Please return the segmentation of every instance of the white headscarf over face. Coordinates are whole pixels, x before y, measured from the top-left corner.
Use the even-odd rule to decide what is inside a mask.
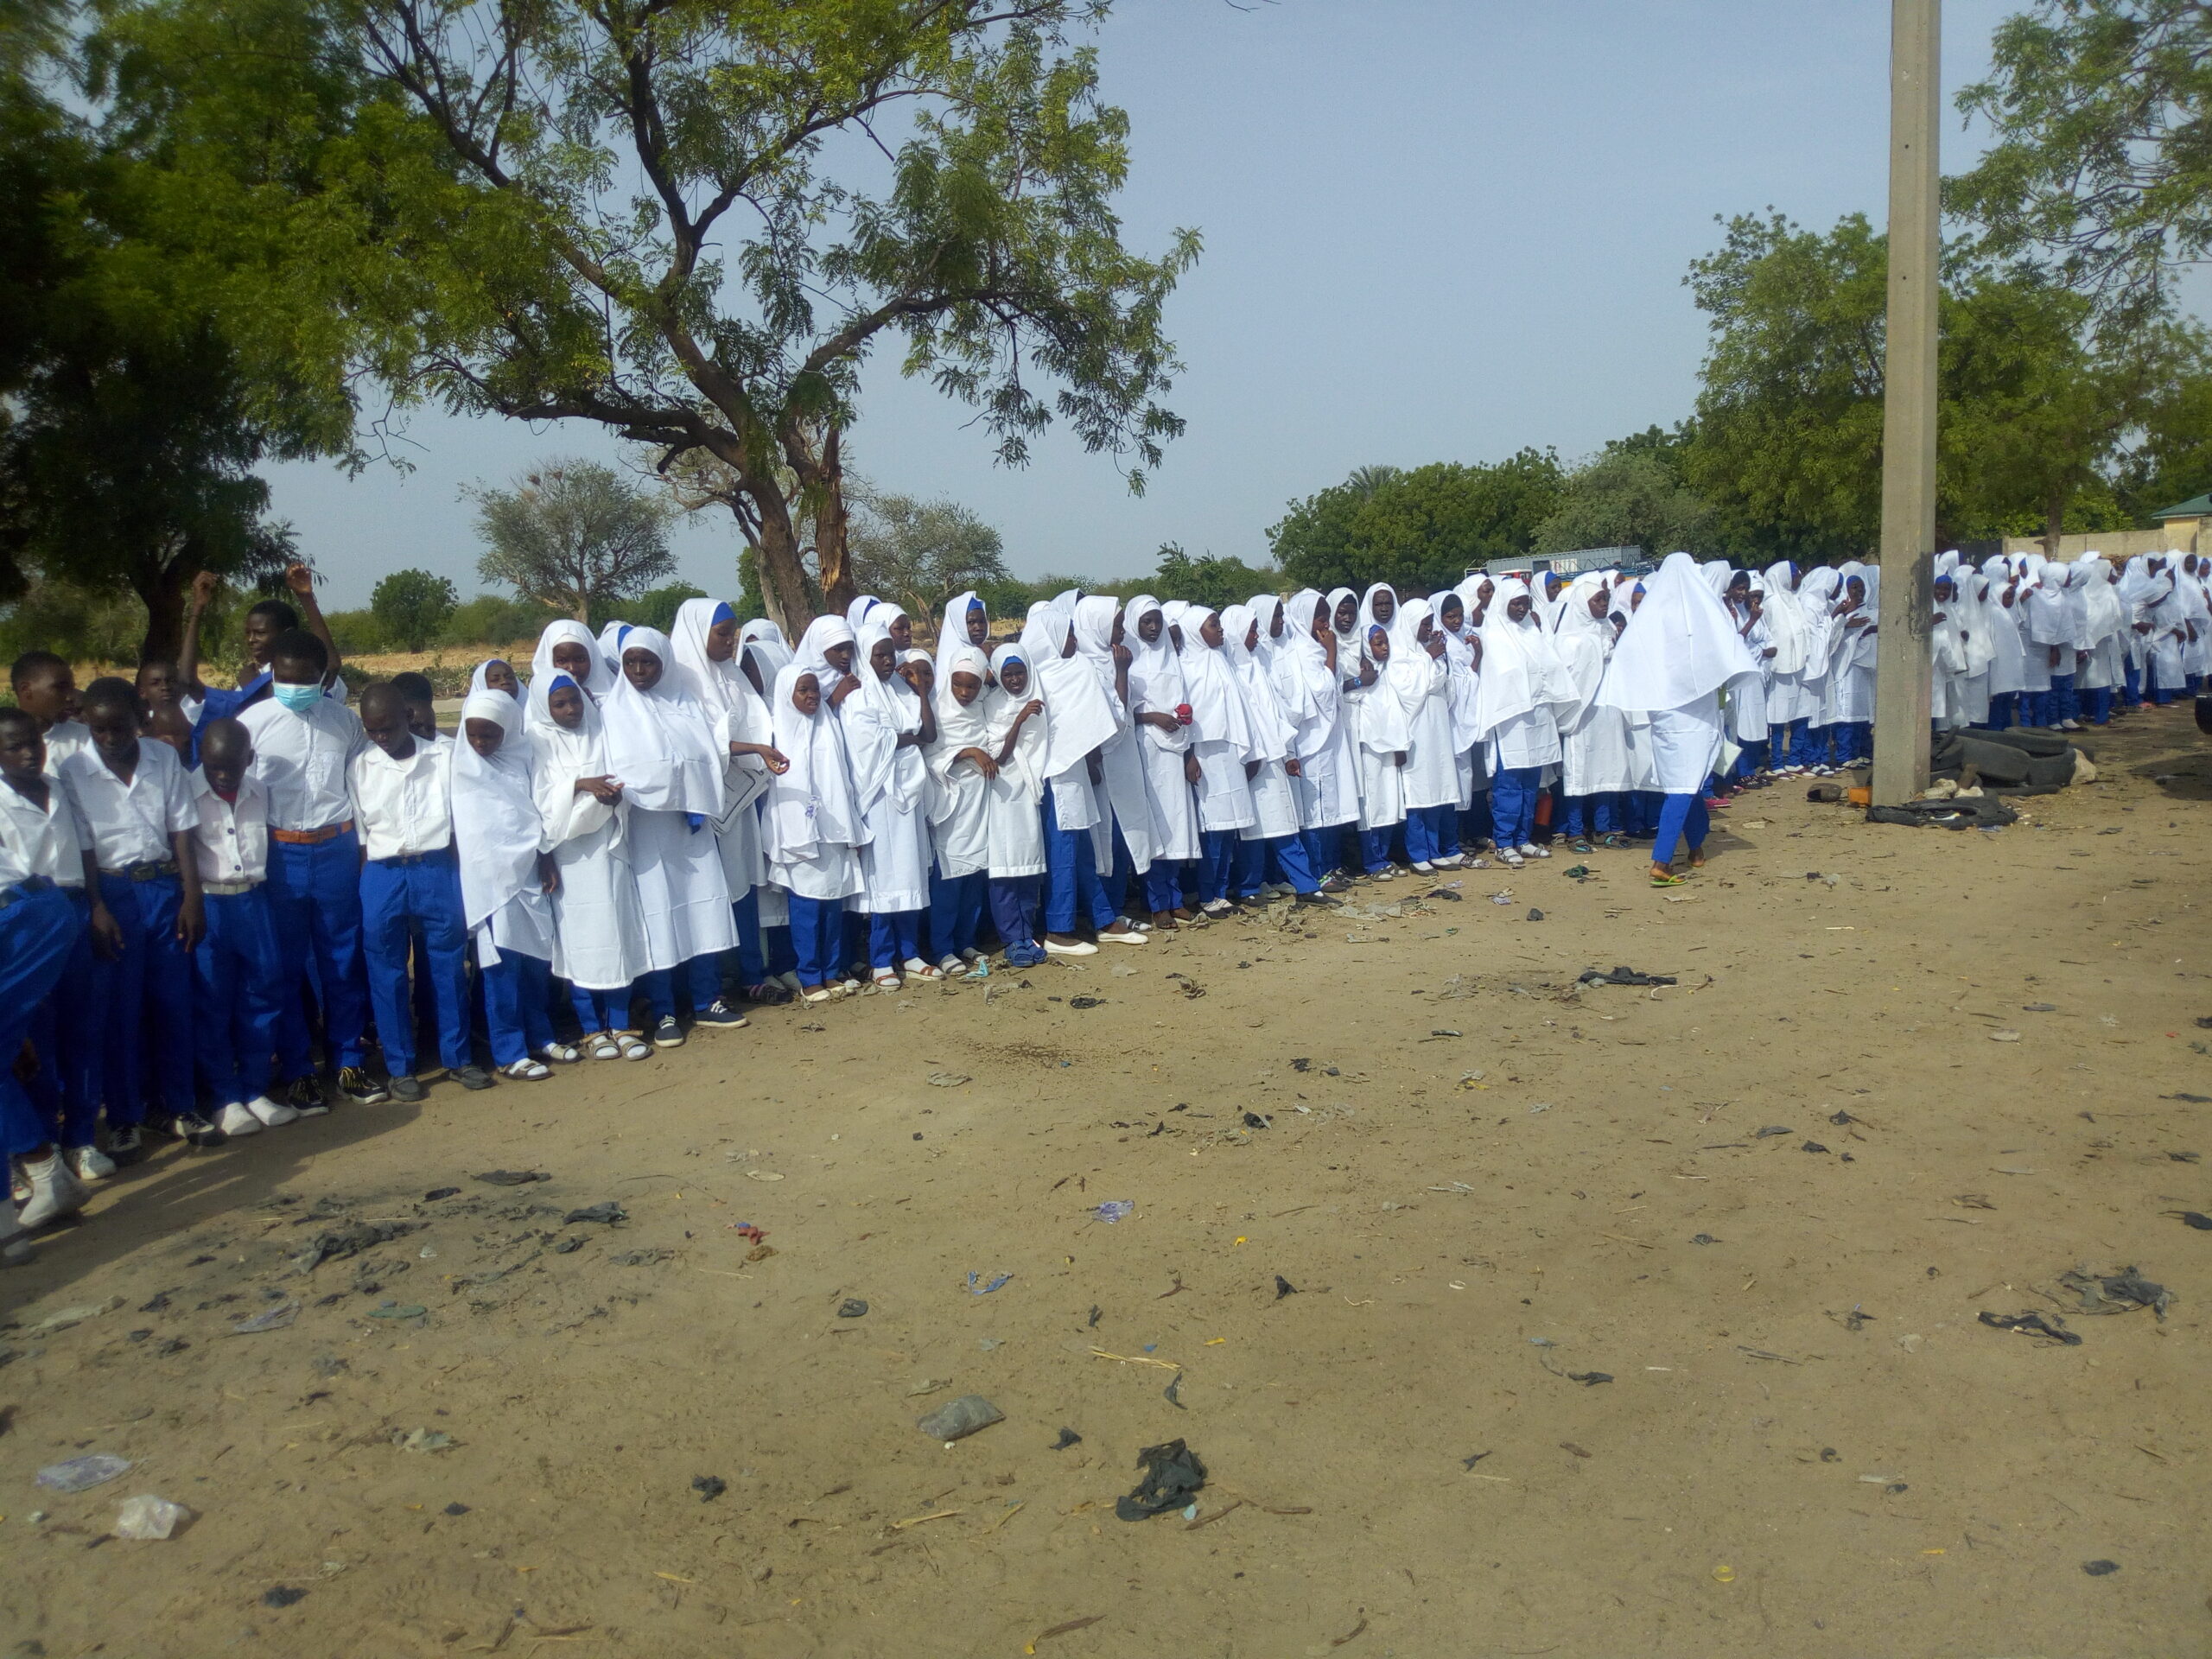
[[[1738,677],[1758,673],[1758,666],[1717,594],[1687,553],[1671,554],[1657,573],[1645,578],[1646,593],[1617,644],[1597,697],[1601,705],[1637,712],[1656,712],[1687,708]]]
[[[851,778],[859,810],[867,814],[887,798],[898,810],[910,810],[922,803],[928,777],[919,749],[912,745],[899,747],[899,738],[920,732],[922,713],[919,697],[895,668],[887,678],[878,678],[873,661],[876,645],[891,642],[880,607],[862,623],[856,648],[855,672],[861,683],[840,710]]]
[[[624,639],[632,630],[632,625],[619,621],[611,621],[605,625],[597,638],[597,648],[613,675],[619,677],[620,670],[620,658]]]
[[[1383,676],[1386,685],[1397,696],[1410,718],[1432,692],[1434,678],[1433,664],[1444,659],[1448,675],[1448,646],[1446,659],[1433,658],[1421,636],[1423,625],[1428,626],[1432,639],[1438,634],[1428,601],[1410,598],[1402,603],[1391,632],[1391,657]]]
[[[636,626],[626,637],[624,650],[649,652],[663,665],[660,677],[650,690],[640,690],[621,674],[602,707],[608,766],[633,804],[648,810],[680,811],[698,818],[720,818],[724,804],[722,781],[727,750],[709,713],[677,671],[672,642],[657,630]]]
[[[451,808],[466,925],[472,932],[518,894],[538,887],[537,856],[543,845],[543,824],[535,795],[529,742],[524,734],[522,707],[506,694],[486,689],[472,692],[463,702],[460,737],[452,752]],[[504,734],[500,748],[490,758],[479,754],[467,740],[467,725],[471,719],[498,724]]]
[[[1797,591],[1797,569],[1791,561],[1782,560],[1770,564],[1764,571],[1762,613],[1767,627],[1770,644],[1777,652],[1770,664],[1777,675],[1798,676],[1807,666],[1807,648],[1810,634],[1803,606]]]
[[[1096,669],[1079,654],[1065,655],[1072,633],[1072,620],[1055,601],[1032,606],[1020,640],[1025,661],[1031,667],[1034,693],[1046,705],[1047,723],[1046,776],[1057,777],[1084,760],[1090,753],[1111,740],[1120,728],[1116,706],[1101,685]]]
[[[1389,635],[1392,650],[1396,652],[1401,643],[1399,611],[1402,609],[1395,590],[1384,583],[1370,584],[1360,598],[1354,632],[1363,647],[1370,636],[1369,629],[1379,622],[1375,612],[1375,602],[1378,594],[1388,594],[1393,608],[1389,621],[1380,623]]]
[[[717,661],[711,654],[711,630],[734,616],[729,605],[706,598],[684,601],[674,620],[671,639],[676,661],[671,671],[680,673],[685,687],[711,716],[721,719],[730,741],[769,744],[772,724],[766,700],[757,693],[740,667],[734,644],[730,656]]]
[[[1255,632],[1264,641],[1267,624],[1250,606],[1230,605],[1219,613],[1225,643],[1222,651],[1241,695],[1251,736],[1251,752],[1248,758],[1277,761],[1294,753],[1295,730],[1282,705],[1258,641],[1249,650],[1244,642]]]
[[[940,785],[948,783],[950,768],[963,750],[972,747],[994,754],[996,747],[990,741],[988,709],[989,664],[979,649],[962,643],[941,658],[931,697],[936,720],[936,737],[925,759]],[[979,690],[972,702],[963,705],[953,690],[952,677],[957,673],[972,674],[978,680]],[[944,814],[937,813],[932,821],[940,821]]]
[[[956,649],[972,645],[968,630],[968,619],[971,609],[984,609],[979,596],[974,590],[968,590],[950,600],[944,608],[936,643],[935,657],[937,684],[942,689],[947,677],[950,657]],[[980,652],[987,649],[988,632],[985,645],[976,647]]]
[[[469,693],[497,690],[490,684],[488,677],[489,670],[495,665],[506,667],[511,674],[515,674],[512,664],[504,658],[489,658],[480,663],[473,672],[469,688]],[[523,695],[520,677],[517,675],[517,690],[512,697],[519,708]],[[502,691],[499,695],[508,695]]]
[[[879,597],[872,594],[860,594],[846,607],[845,617],[848,623],[856,635],[873,608],[882,602]]]
[[[1311,631],[1318,608],[1326,602],[1323,594],[1309,587],[1294,594],[1285,607],[1285,630],[1268,658],[1270,676],[1286,715],[1299,726],[1319,718],[1325,722],[1313,734],[1320,741],[1308,744],[1306,753],[1317,753],[1334,728],[1340,714],[1340,693],[1336,675],[1330,669],[1324,645]]]
[[[1357,614],[1362,607],[1359,594],[1348,586],[1331,589],[1326,594],[1330,627],[1336,637],[1338,649],[1338,666],[1349,677],[1356,671],[1361,654],[1359,642],[1364,632]],[[1351,600],[1354,602],[1355,620],[1349,628],[1340,626],[1339,620],[1343,601]]]
[[[611,690],[614,671],[607,664],[594,637],[585,626],[568,618],[549,623],[542,632],[532,656],[531,686],[563,671],[552,659],[555,648],[569,644],[582,648],[587,660],[586,674],[580,683],[589,701],[601,699]]]
[[[992,653],[989,664],[993,684],[978,701],[986,704],[985,716],[989,735],[984,747],[996,753],[1018,714],[1032,701],[1042,702],[1029,655],[1016,643],[999,645]],[[1033,798],[1040,800],[1048,773],[1044,771],[1047,741],[1046,724],[1049,718],[1033,715],[1021,722],[1013,751],[1000,764],[1000,778]],[[1031,671],[1019,696],[1007,690],[1002,679],[1007,664],[1018,662]]]
[[[609,776],[600,708],[570,675],[551,668],[531,680],[524,720],[525,731],[531,741],[535,795],[547,842],[553,844],[593,833],[617,814],[617,806],[575,788],[577,779]],[[581,706],[579,725],[571,730],[554,719],[550,707],[551,696],[564,688],[576,690]]]
[[[826,652],[841,645],[856,645],[855,631],[842,617],[830,615],[816,618],[806,629],[795,652],[795,664],[804,671],[829,677],[822,681],[827,710],[827,698],[842,676],[830,664]],[[853,672],[857,673],[856,654]]]
[[[1182,620],[1185,642],[1179,656],[1187,699],[1193,713],[1192,734],[1198,741],[1227,743],[1241,760],[1264,758],[1254,752],[1254,734],[1241,692],[1224,651],[1208,645],[1202,634],[1204,625],[1217,619],[1210,608],[1194,606],[1187,610]]]
[[[1133,655],[1128,672],[1128,689],[1132,714],[1149,712],[1173,715],[1178,708],[1189,702],[1182,668],[1165,622],[1165,607],[1149,594],[1140,594],[1128,601],[1124,609],[1124,644]],[[1179,750],[1188,747],[1187,728],[1171,733],[1147,725],[1141,728],[1147,740],[1161,748]],[[1141,627],[1147,616],[1155,612],[1160,613],[1164,620],[1157,639],[1147,642]]]
[[[842,735],[830,710],[826,688],[813,715],[801,713],[792,698],[797,684],[813,671],[795,662],[779,671],[771,707],[775,746],[789,762],[785,772],[771,779],[762,812],[763,845],[772,860],[799,861],[813,858],[824,845],[861,846],[871,838],[853,793]]]

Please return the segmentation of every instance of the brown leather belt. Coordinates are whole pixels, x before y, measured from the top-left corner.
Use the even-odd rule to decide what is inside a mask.
[[[308,830],[292,830],[270,828],[268,832],[270,841],[289,845],[316,845],[325,843],[351,831],[354,827],[352,820]]]

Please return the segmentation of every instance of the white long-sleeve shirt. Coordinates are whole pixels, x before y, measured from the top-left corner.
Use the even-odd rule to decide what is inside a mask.
[[[434,740],[416,739],[412,754],[397,760],[372,743],[354,756],[349,772],[353,816],[366,856],[372,860],[414,855],[442,850],[452,844],[450,741],[442,737]]]

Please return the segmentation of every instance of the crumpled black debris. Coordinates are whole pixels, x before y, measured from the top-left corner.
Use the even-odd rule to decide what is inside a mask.
[[[1297,1287],[1291,1284],[1284,1276],[1278,1274],[1274,1280],[1276,1295],[1275,1299],[1279,1300],[1291,1294],[1299,1294]]]
[[[1979,1322],[1993,1328],[2050,1338],[2068,1347],[2081,1345],[2083,1339],[2080,1335],[2065,1329],[2063,1320],[2054,1316],[2048,1319],[2039,1312],[2031,1310],[2018,1315],[2000,1315],[1984,1310],[1978,1314]]]
[[[462,1189],[456,1186],[445,1186],[430,1190],[425,1193],[423,1202],[435,1202],[458,1195]]]
[[[1823,1144],[1808,1139],[1802,1144],[1801,1150],[1808,1153],[1817,1154],[1825,1154],[1830,1149]]]
[[[293,1257],[293,1265],[301,1272],[311,1271],[323,1262],[345,1259],[418,1230],[417,1223],[397,1221],[357,1222],[319,1235],[306,1249]]]
[[[837,1311],[837,1317],[843,1319],[857,1319],[866,1316],[869,1310],[869,1305],[866,1300],[858,1299],[848,1299],[842,1302]]]
[[[457,1517],[471,1512],[470,1506],[456,1502],[449,1503],[442,1512],[449,1517]]]
[[[1689,1242],[1697,1245],[1712,1245],[1720,1242],[1718,1238],[1707,1233],[1701,1232],[1692,1236]]]
[[[1071,1427],[1064,1427],[1058,1431],[1058,1437],[1049,1449],[1058,1451],[1080,1443],[1084,1438]]]
[[[1532,907],[1527,913],[1527,919],[1532,922],[1542,922],[1545,918],[1545,913],[1539,908]]]
[[[272,1608],[287,1608],[296,1605],[306,1598],[307,1591],[295,1586],[277,1586],[265,1592],[262,1599],[264,1605]]]
[[[702,1503],[711,1502],[728,1490],[728,1483],[721,1478],[715,1476],[696,1476],[690,1482],[691,1489],[700,1493]]]
[[[2187,1226],[2198,1230],[2212,1230],[2212,1217],[2200,1212],[2190,1211],[2165,1212],[2178,1216]]]
[[[2086,1574],[2094,1577],[2107,1576],[2120,1570],[2119,1564],[2107,1559],[2100,1559],[2083,1563],[2082,1569]]]
[[[1095,996],[1084,995],[1076,995],[1069,999],[1068,1005],[1071,1009],[1085,1010],[1103,1005],[1104,999]]]
[[[1612,1375],[1600,1371],[1567,1374],[1569,1380],[1586,1387],[1611,1382],[1615,1380]]]
[[[501,1186],[518,1186],[552,1179],[550,1173],[499,1169],[475,1174],[471,1178],[480,1183]]]
[[[627,1220],[626,1213],[619,1202],[612,1200],[571,1211],[564,1217],[564,1224],[594,1223],[613,1225]]]
[[[2172,1299],[2166,1287],[2144,1279],[2132,1265],[2112,1275],[2096,1275],[2078,1269],[2059,1275],[2058,1283],[2078,1294],[2082,1301],[2078,1313],[2094,1314],[2125,1313],[2145,1306],[2152,1309],[2161,1322]]]
[[[1463,901],[1464,896],[1461,893],[1448,887],[1437,887],[1418,896],[1424,899],[1441,899],[1456,902]]]
[[[1586,970],[1579,977],[1579,983],[1641,987],[1670,986],[1678,983],[1675,976],[1649,975],[1621,964],[1608,971],[1596,969]]]
[[[1203,1462],[1180,1438],[1164,1444],[1141,1449],[1138,1460],[1145,1474],[1134,1491],[1117,1499],[1115,1511],[1124,1521],[1139,1521],[1183,1506],[1189,1496],[1203,1488],[1208,1475]]]
[[[1756,1132],[1754,1139],[1760,1139],[1787,1135],[1795,1132],[1789,1126],[1781,1125],[1769,1125],[1762,1128]]]
[[[1267,1119],[1256,1113],[1248,1110],[1243,1114],[1242,1123],[1246,1128],[1255,1129],[1265,1129],[1270,1126]]]
[[[586,1240],[580,1235],[572,1235],[560,1240],[554,1247],[554,1253],[558,1254],[566,1254],[572,1253],[582,1248]]]
[[[1294,1071],[1304,1073],[1311,1071],[1312,1062],[1310,1057],[1299,1057],[1292,1058],[1290,1065]]]

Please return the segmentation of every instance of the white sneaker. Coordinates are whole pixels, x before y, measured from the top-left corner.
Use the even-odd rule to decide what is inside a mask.
[[[216,1120],[216,1127],[227,1135],[235,1138],[260,1133],[264,1127],[263,1121],[244,1103],[232,1103],[223,1107]]]
[[[1411,868],[1414,872],[1424,874],[1433,874],[1435,867],[1433,863],[1426,860],[1416,860],[1412,862]]]
[[[1097,955],[1097,946],[1087,941],[1077,940],[1069,944],[1058,944],[1046,938],[1042,946],[1048,954],[1077,957]]]
[[[20,1169],[31,1194],[16,1216],[19,1225],[26,1230],[41,1226],[80,1209],[89,1195],[60,1155],[51,1153],[45,1160],[35,1161],[27,1158],[20,1160]]]
[[[1550,855],[1548,850],[1531,842],[1523,842],[1518,849],[1522,858],[1548,858]]]
[[[1465,861],[1465,855],[1454,853],[1433,861],[1435,868],[1440,870],[1449,870],[1461,868]]]
[[[245,1109],[264,1127],[274,1128],[292,1122],[300,1117],[300,1112],[291,1106],[277,1102],[264,1095],[246,1102]]]
[[[80,1183],[105,1179],[115,1174],[118,1166],[97,1147],[88,1146],[67,1148],[63,1154],[71,1173]]]
[[[1524,868],[1525,861],[1519,852],[1510,849],[1501,849],[1499,855],[1501,861],[1510,868]]]

